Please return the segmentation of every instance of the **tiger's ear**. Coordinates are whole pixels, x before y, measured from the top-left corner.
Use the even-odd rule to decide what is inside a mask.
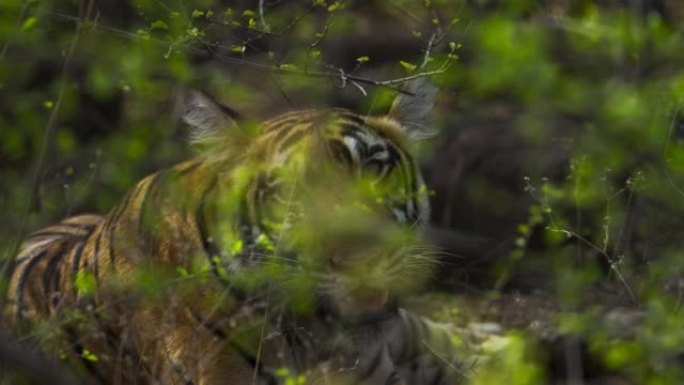
[[[197,90],[193,90],[186,93],[184,103],[184,108],[182,117],[183,121],[192,127],[191,138],[192,142],[201,142],[209,140],[216,137],[229,130],[237,129],[238,125],[239,114],[230,108],[222,104],[206,93]]]
[[[420,77],[407,83],[403,89],[406,93],[399,94],[393,102],[389,114],[389,116],[399,122],[410,137],[419,139],[428,138],[436,135],[437,131],[428,127],[428,116],[434,104],[434,97],[438,89]]]

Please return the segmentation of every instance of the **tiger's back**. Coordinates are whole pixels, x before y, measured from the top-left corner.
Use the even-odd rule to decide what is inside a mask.
[[[40,316],[53,315],[67,302],[74,300],[76,276],[80,270],[80,260],[84,253],[84,246],[88,237],[102,221],[104,216],[86,214],[67,218],[59,223],[32,233],[22,244],[12,266],[8,292],[13,294],[6,305],[6,318],[16,323],[20,320],[33,319]]]

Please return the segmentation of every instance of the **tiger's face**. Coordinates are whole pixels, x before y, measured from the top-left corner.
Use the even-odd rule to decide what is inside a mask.
[[[421,83],[410,90],[412,96],[400,95],[388,117],[361,117],[346,110],[303,111],[286,114],[264,123],[259,133],[242,143],[240,149],[213,147],[211,151],[230,151],[230,156],[218,156],[217,167],[221,171],[216,218],[218,242],[222,251],[221,262],[227,271],[254,280],[246,286],[259,286],[258,282],[277,287],[291,302],[317,305],[323,303],[341,316],[354,317],[383,310],[393,298],[413,289],[428,273],[432,264],[431,250],[421,241],[419,231],[429,219],[427,191],[418,167],[410,151],[415,133],[428,111],[434,89]],[[206,98],[193,100],[195,109],[186,114],[186,121],[206,130],[224,130],[219,126],[236,125],[225,115],[206,117],[222,110]],[[227,132],[223,143],[232,143]],[[203,132],[202,140],[213,137]],[[217,122],[216,126],[207,126],[206,122]]]

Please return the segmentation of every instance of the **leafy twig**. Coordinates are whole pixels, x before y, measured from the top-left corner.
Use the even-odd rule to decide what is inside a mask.
[[[423,60],[420,66],[419,67],[420,70],[423,70],[427,65],[429,61],[432,50],[434,47],[436,43],[435,42],[437,38],[439,32],[439,28],[438,31],[434,32],[431,36],[425,49]]]

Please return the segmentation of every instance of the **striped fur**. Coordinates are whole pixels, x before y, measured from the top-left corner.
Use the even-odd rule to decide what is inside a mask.
[[[381,257],[389,234],[419,228],[428,220],[427,200],[419,170],[408,149],[411,145],[401,121],[388,117],[364,117],[342,109],[291,112],[262,123],[258,136],[239,131],[241,126],[211,99],[194,99],[185,120],[195,125],[197,143],[207,146],[203,155],[142,179],[106,216],[84,215],[73,217],[30,235],[17,256],[10,282],[7,316],[18,327],[33,331],[44,321],[58,326],[59,352],[71,352],[95,381],[104,384],[152,383],[175,384],[275,384],[287,381],[282,367],[294,373],[309,373],[312,384],[323,376],[348,383],[389,384],[453,384],[454,370],[435,357],[417,366],[415,359],[427,355],[420,345],[434,334],[430,323],[393,308],[401,286],[429,269],[430,260],[417,245],[403,245]],[[366,179],[376,196],[356,195],[355,182]],[[439,369],[431,380],[411,377],[431,364]],[[359,273],[369,273],[368,278],[357,278]],[[379,321],[367,321],[380,314]]]

